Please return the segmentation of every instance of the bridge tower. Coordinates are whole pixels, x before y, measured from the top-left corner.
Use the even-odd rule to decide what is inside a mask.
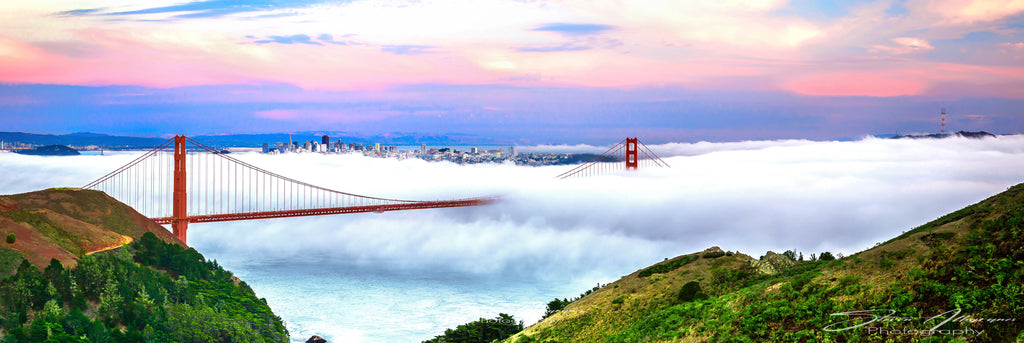
[[[638,169],[638,156],[637,152],[638,146],[637,147],[638,137],[628,138],[627,136],[626,141],[626,170],[634,170]]]
[[[182,242],[186,242],[188,221],[187,217],[187,213],[186,152],[186,136],[177,134],[174,138],[174,160],[173,183],[172,218],[172,230],[174,235]]]

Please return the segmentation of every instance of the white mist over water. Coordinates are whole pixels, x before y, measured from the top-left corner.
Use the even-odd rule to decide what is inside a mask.
[[[552,180],[567,166],[461,165],[410,160],[377,159],[351,155],[284,155],[234,154],[236,158],[295,179],[347,192],[384,197],[423,200],[504,194],[501,203],[483,207],[425,210],[190,225],[190,244],[245,279],[286,322],[295,342],[317,333],[335,342],[403,342],[424,340],[462,323],[505,311],[530,324],[540,318],[545,303],[555,297],[572,297],[600,282],[605,283],[666,258],[714,246],[758,256],[769,250],[797,249],[807,254],[825,251],[853,253],[1024,181],[1024,136],[1006,136],[995,139],[894,140],[869,138],[853,142],[773,141],[721,143],[676,143],[652,146],[673,168],[642,170],[582,179]],[[42,188],[83,185],[139,155],[39,157],[0,153],[0,164],[6,176],[0,180],[0,194],[23,192]],[[518,151],[553,151],[588,147],[541,147],[521,147]]]

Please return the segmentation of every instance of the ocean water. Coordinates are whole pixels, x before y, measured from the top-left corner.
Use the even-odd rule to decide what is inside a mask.
[[[331,342],[420,342],[442,333],[445,329],[481,318],[491,318],[500,313],[512,314],[529,325],[539,320],[548,299],[578,291],[568,284],[492,276],[467,275],[453,272],[442,273],[426,270],[389,271],[385,269],[323,257],[299,260],[267,256],[242,259],[208,252],[205,256],[215,259],[248,283],[260,297],[265,297],[275,313],[283,318],[293,342],[305,342],[311,335],[319,335]]]

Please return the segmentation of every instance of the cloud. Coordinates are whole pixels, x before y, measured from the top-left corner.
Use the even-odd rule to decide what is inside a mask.
[[[585,24],[563,23],[549,23],[533,29],[534,31],[553,32],[569,36],[580,36],[598,34],[615,28],[614,26],[597,24]]]
[[[104,10],[104,8],[92,8],[90,9],[79,9],[63,11],[56,13],[56,15],[61,16],[81,16],[94,14],[100,12]]]
[[[253,2],[217,0],[135,5],[111,5],[102,9],[57,4],[18,2],[0,4],[0,10],[18,14],[0,35],[27,45],[56,47],[58,53],[73,59],[39,62],[30,58],[3,61],[13,75],[0,74],[0,83],[169,86],[286,83],[309,89],[377,91],[410,84],[496,84],[565,87],[606,87],[625,88],[674,86],[749,91],[788,90],[791,79],[821,72],[874,73],[904,67],[954,60],[967,66],[1009,65],[1017,60],[1003,56],[993,63],[976,53],[958,53],[950,39],[984,31],[1017,43],[1018,3],[953,2],[949,1],[813,5],[776,0],[736,3],[717,1],[696,2],[665,0],[603,2],[563,0],[554,3],[491,0],[395,2],[363,1],[330,2],[261,0]],[[921,80],[903,81],[879,94],[911,94],[936,95],[944,90],[970,88],[981,97],[1020,97],[1021,79],[1008,76],[996,83],[968,74],[958,74],[957,87],[922,87],[920,93],[910,93]],[[947,15],[986,19],[972,24],[950,22]],[[907,8],[906,14],[886,11],[896,7]],[[872,92],[856,89],[852,94],[871,96]],[[191,18],[188,25],[180,25],[180,18]],[[898,55],[898,59],[879,58],[879,55]],[[55,12],[75,17],[66,21]],[[358,36],[357,43],[344,35]],[[35,64],[60,67],[39,68]]]
[[[267,11],[276,9],[305,7],[321,2],[319,1],[290,0],[286,1],[262,0],[240,2],[232,0],[208,0],[204,1],[193,1],[175,5],[155,7],[110,13],[110,15],[116,15],[121,16],[155,14],[176,13],[175,18],[207,18],[220,17],[233,14],[251,12]]]
[[[393,54],[400,55],[413,55],[433,53],[435,52],[435,47],[422,45],[385,45],[380,47],[381,51]]]
[[[1024,136],[1006,136],[996,139],[898,140],[872,139],[848,142],[795,141],[673,144],[651,146],[673,167],[579,179],[552,180],[568,166],[524,167],[508,165],[472,165],[328,155],[236,155],[247,162],[320,186],[366,195],[412,199],[440,199],[505,193],[503,202],[484,207],[193,225],[189,236],[200,250],[297,258],[313,255],[352,260],[365,265],[406,270],[445,270],[473,274],[509,273],[528,278],[587,274],[622,275],[654,261],[716,245],[757,256],[768,250],[856,252],[943,214],[982,199],[1024,179]],[[0,154],[9,176],[0,183],[2,194],[84,184],[131,159],[134,155],[84,156],[63,159]]]
[[[355,45],[359,43],[348,41],[336,41],[332,35],[328,34],[319,34],[318,38],[321,42],[338,45]],[[342,37],[349,37],[352,35],[346,35]]]
[[[1024,136],[1005,136],[993,139],[895,140],[869,138],[851,142],[761,141],[723,143],[675,143],[649,146],[663,156],[672,168],[647,169],[580,179],[552,180],[569,166],[529,167],[491,164],[465,165],[344,155],[235,153],[234,157],[281,174],[324,187],[367,195],[412,199],[444,199],[491,194],[506,194],[501,203],[479,207],[294,218],[189,225],[190,243],[205,255],[216,257],[225,265],[276,266],[290,270],[309,268],[307,275],[334,273],[385,275],[401,280],[458,280],[460,287],[485,281],[523,287],[572,284],[567,297],[598,282],[607,282],[668,257],[693,252],[715,245],[757,257],[769,250],[797,249],[806,255],[828,251],[848,254],[865,249],[926,222],[997,193],[1024,180]],[[44,157],[0,153],[6,176],[0,180],[2,195],[45,188],[83,185],[132,160],[139,152],[100,156]],[[284,303],[315,286],[265,275],[260,278],[289,293],[252,286],[285,315],[305,317],[309,307],[339,308],[348,301],[341,296],[305,298],[300,308]],[[381,310],[373,318],[398,318],[446,327],[466,320],[439,318],[447,306],[431,305],[412,318],[401,308]],[[323,327],[290,331],[308,334],[338,326],[304,319],[296,322]],[[475,301],[445,294],[444,301],[473,305]],[[402,283],[398,303],[407,297],[408,283]],[[377,325],[362,322],[352,329],[362,331]],[[360,290],[356,296],[372,295],[375,290]],[[520,147],[524,150],[545,150],[549,147]],[[495,301],[504,303],[523,301],[516,298]],[[488,302],[486,309],[503,310]]]
[[[323,45],[319,42],[313,41],[310,36],[303,34],[295,34],[297,35],[283,36],[271,36],[267,39],[254,41],[254,43],[264,44],[268,43],[291,44],[300,44],[319,45]]]
[[[1020,52],[1024,51],[1024,42],[1019,42],[1015,43],[1001,43],[998,45],[1003,53],[1007,53]]]
[[[867,73],[850,72],[846,73],[828,73],[795,78],[784,86],[795,93],[806,95],[833,96],[859,96],[886,97],[916,95],[921,94],[927,86],[926,80],[916,75],[908,75],[898,72],[877,72]]]
[[[907,37],[893,38],[891,41],[897,45],[893,46],[877,45],[872,47],[874,50],[894,54],[904,54],[928,51],[935,49],[930,43],[920,38]]]
[[[967,25],[979,22],[988,22],[1003,19],[1024,12],[1024,2],[1017,0],[912,0],[907,2],[905,6],[912,11],[931,14],[937,16],[947,23],[958,25]]]
[[[557,52],[576,51],[580,51],[589,50],[590,47],[578,45],[571,43],[567,43],[559,45],[539,46],[535,46],[521,47],[515,48],[516,51],[525,52]]]
[[[762,140],[758,141],[725,142],[717,143],[703,141],[694,143],[645,144],[656,154],[661,158],[680,156],[695,156],[718,152],[753,150],[759,150],[768,148],[791,147],[813,144],[818,142],[806,140]],[[517,148],[519,152],[559,154],[582,153],[601,154],[608,150],[611,146],[595,146],[583,144],[575,145],[542,145],[521,147]]]

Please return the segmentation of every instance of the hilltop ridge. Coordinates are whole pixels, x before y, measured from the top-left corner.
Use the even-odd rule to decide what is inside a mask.
[[[167,230],[125,204],[119,202],[102,192],[69,188],[55,188],[33,192],[0,196],[0,231],[5,235],[15,233],[15,243],[4,245],[24,255],[29,262],[40,268],[46,267],[52,257],[67,266],[73,266],[79,257],[89,253],[117,247],[139,239],[145,232],[151,232],[165,242],[183,244]]]
[[[715,248],[675,257],[629,274],[573,302],[503,342],[700,342],[725,340],[743,342],[900,342],[959,339],[971,342],[1006,342],[1024,340],[1024,215],[1024,183],[978,203],[946,215],[854,255],[833,260],[799,260],[770,252],[760,259]],[[869,322],[871,313],[893,316],[901,320]],[[859,319],[849,311],[870,311]]]
[[[260,299],[250,287],[216,262],[205,259],[199,252],[185,246],[161,226],[102,192],[76,189],[49,189],[41,191],[0,196],[0,233],[13,235],[0,248],[0,336],[5,343],[66,342],[250,342],[283,343],[288,341],[288,333],[281,318],[273,313],[265,299]]]

